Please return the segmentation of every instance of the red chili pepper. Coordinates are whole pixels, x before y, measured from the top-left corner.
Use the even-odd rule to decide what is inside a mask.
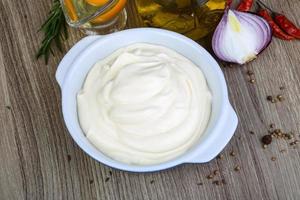
[[[272,18],[268,11],[264,9],[262,9],[257,13],[266,20],[269,24],[272,30],[274,36],[275,36],[281,39],[286,40],[291,40],[295,39],[294,37],[287,34],[283,32],[280,28],[275,22]]]
[[[260,0],[257,0],[257,5],[258,3],[259,7],[263,7],[269,10],[272,14],[272,16],[275,20],[281,29],[285,32],[291,36],[295,38],[300,39],[300,28],[299,28],[294,24],[285,16],[282,14],[277,13],[275,12]]]
[[[275,18],[274,18],[277,23],[282,29],[283,30],[290,35],[298,39],[300,39],[300,29],[295,25],[285,16],[281,14],[275,13]]]
[[[250,10],[252,6],[254,1],[252,0],[242,0],[238,6],[237,9],[238,11],[245,12],[250,11]]]
[[[230,7],[232,3],[232,0],[227,0],[226,2],[226,6]]]

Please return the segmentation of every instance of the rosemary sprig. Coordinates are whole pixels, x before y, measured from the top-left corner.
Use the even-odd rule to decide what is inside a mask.
[[[54,0],[53,3],[52,7],[49,13],[49,15],[47,19],[43,24],[39,30],[43,32],[44,34],[44,39],[43,39],[40,47],[36,55],[37,60],[40,56],[44,56],[45,61],[46,65],[48,63],[50,52],[53,56],[55,54],[54,53],[51,47],[53,42],[54,42],[57,48],[62,52],[62,39],[67,39],[68,37],[68,33],[66,27],[66,22],[61,5],[59,0]]]

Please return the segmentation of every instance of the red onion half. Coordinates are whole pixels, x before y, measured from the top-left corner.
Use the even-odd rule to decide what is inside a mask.
[[[249,13],[243,12],[227,9],[224,14],[221,20],[214,33],[212,41],[212,47],[214,52],[218,58],[224,61],[235,63],[243,64],[252,60],[256,58],[259,53],[267,47],[271,40],[272,35],[271,29],[269,25],[264,19],[259,16]]]

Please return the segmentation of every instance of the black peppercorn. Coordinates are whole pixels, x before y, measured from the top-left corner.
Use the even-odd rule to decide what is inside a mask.
[[[261,140],[263,144],[267,145],[271,144],[272,140],[272,136],[270,135],[266,135],[264,136],[263,136]]]
[[[269,95],[268,97],[267,95],[267,100],[270,101],[274,100],[273,99],[273,97]]]

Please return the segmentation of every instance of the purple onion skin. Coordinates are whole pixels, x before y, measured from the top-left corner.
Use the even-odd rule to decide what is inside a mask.
[[[255,13],[251,12],[242,12],[234,10],[231,10],[236,16],[241,17],[242,14],[245,17],[244,13],[245,14],[250,14],[246,17],[250,16],[249,19],[258,19],[253,21],[258,24],[259,23],[258,20],[263,22],[264,25],[267,29],[266,41],[258,52],[257,56],[263,52],[270,44],[272,41],[272,31],[270,26],[265,19],[264,19]],[[230,10],[228,7],[226,10],[225,8],[224,14],[222,18],[217,27],[212,39],[212,47],[214,52],[219,59],[227,63],[232,64],[236,64],[243,65],[232,61],[228,61],[223,58],[222,60],[222,57],[224,56],[217,55],[221,53],[216,49],[216,45],[215,45],[217,41],[220,37],[220,32],[216,32],[219,28],[219,26],[224,26],[227,22],[228,11]],[[261,26],[260,26],[261,28],[263,27]]]
[[[216,49],[216,45],[215,44],[220,37],[220,32],[216,31],[221,27],[219,26],[225,26],[223,25],[227,23],[227,19],[228,13],[229,8],[228,8],[226,9],[225,9],[224,13],[218,25],[215,30],[215,33],[213,34],[212,43],[212,48],[217,57],[222,60],[226,62],[229,62],[227,61],[226,61],[221,58],[216,54],[219,54],[218,49]]]

